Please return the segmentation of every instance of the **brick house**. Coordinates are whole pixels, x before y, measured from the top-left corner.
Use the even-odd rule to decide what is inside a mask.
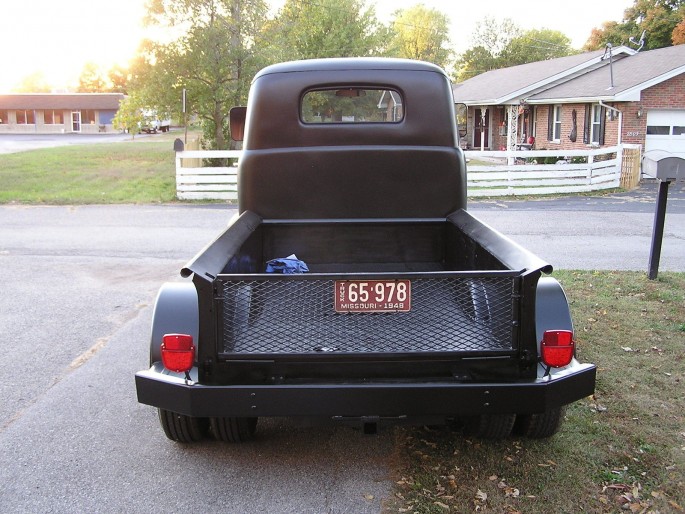
[[[77,93],[73,94],[12,94],[0,95],[0,134],[7,133],[96,133],[113,131],[112,121],[125,95],[116,93]]]
[[[552,150],[565,150],[612,146],[622,142],[640,144],[645,151],[659,149],[685,155],[685,44],[655,50],[638,52],[627,47],[612,48],[611,52],[603,50],[543,61],[487,72],[454,86],[455,103],[466,103],[468,109],[468,135],[461,143],[466,148],[495,150],[528,148]]]

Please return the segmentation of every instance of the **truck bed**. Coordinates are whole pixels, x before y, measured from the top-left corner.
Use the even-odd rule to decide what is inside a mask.
[[[466,213],[453,219],[363,220],[264,220],[247,212],[185,269],[187,274],[194,273],[196,282],[211,282],[215,312],[221,313],[216,336],[218,358],[225,359],[293,355],[308,356],[339,354],[359,354],[367,358],[439,353],[479,356],[513,355],[517,348],[517,332],[519,291],[527,255],[498,236],[489,241],[493,248],[487,249],[468,232],[475,231],[487,240],[491,234],[484,225],[467,226],[471,219]],[[411,279],[412,305],[410,312],[358,313],[335,312],[334,293],[336,280],[385,280]],[[267,260],[294,254],[309,265],[310,273],[296,275],[265,274]],[[509,264],[495,255],[504,248],[514,256]],[[537,266],[539,260],[526,262]]]

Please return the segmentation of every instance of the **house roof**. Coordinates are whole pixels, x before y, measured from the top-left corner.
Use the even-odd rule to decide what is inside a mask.
[[[599,50],[559,58],[533,62],[521,65],[489,71],[456,85],[453,90],[456,102],[484,105],[490,104],[495,105],[509,102],[518,103],[517,100],[550,85],[557,83],[593,67],[601,66],[604,50]],[[619,47],[613,51],[617,58],[633,51],[625,47]]]
[[[653,50],[641,52],[626,58],[614,61],[611,70],[608,62],[601,69],[595,69],[561,84],[555,86],[533,95],[526,100],[531,104],[540,103],[585,102],[589,100],[620,101],[639,101],[642,90],[681,74],[685,72],[685,44]],[[613,74],[613,88],[611,86]]]
[[[120,102],[124,99],[124,95],[119,93],[74,93],[72,94],[14,94],[0,95],[0,109],[86,109],[109,110],[118,110]]]

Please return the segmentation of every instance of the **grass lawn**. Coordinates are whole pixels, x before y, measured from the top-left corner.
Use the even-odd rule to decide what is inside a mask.
[[[685,273],[660,273],[657,281],[648,281],[644,273],[630,272],[555,271],[555,275],[565,287],[572,308],[580,361],[598,364],[598,381],[595,395],[570,406],[560,432],[546,441],[515,438],[497,442],[476,440],[445,429],[398,429],[398,463],[395,497],[387,505],[387,512],[445,513],[450,512],[542,513],[684,512],[685,495]]]
[[[0,203],[55,204],[134,203],[148,203],[175,201],[175,159],[171,142],[165,141],[153,142],[132,140],[127,142],[71,146],[42,149],[3,155],[0,161]]]

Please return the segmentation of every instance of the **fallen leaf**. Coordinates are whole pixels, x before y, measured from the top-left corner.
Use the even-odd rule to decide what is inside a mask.
[[[370,494],[365,494],[364,497],[366,500],[370,501],[374,500],[374,495]]]
[[[487,493],[486,493],[481,490],[479,488],[475,496],[476,499],[483,502],[487,501],[487,497],[488,497]]]
[[[630,347],[623,347],[622,345],[621,349],[625,352],[633,352],[634,350]]]
[[[434,504],[446,510],[450,510],[450,507],[447,505],[443,503],[436,501]]]

